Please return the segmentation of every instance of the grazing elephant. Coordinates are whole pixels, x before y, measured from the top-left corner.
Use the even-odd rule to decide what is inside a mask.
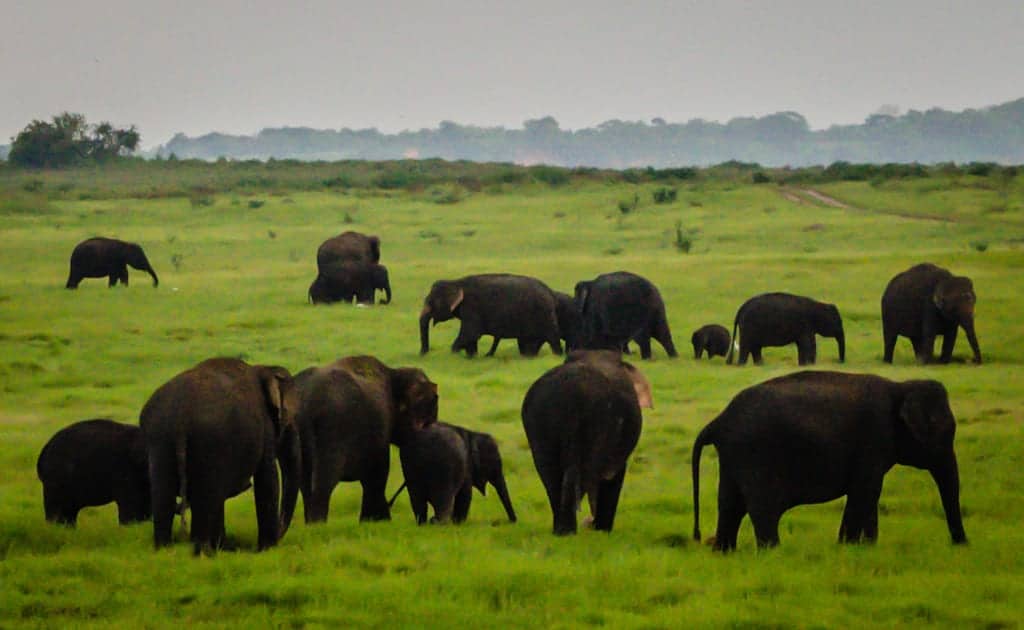
[[[462,437],[453,428],[436,423],[412,432],[400,448],[400,461],[411,504],[417,523],[421,525],[427,521],[428,503],[435,510],[431,523],[461,522],[465,517],[458,519],[453,516],[457,506],[467,513],[472,491],[468,448]]]
[[[83,278],[108,277],[108,286],[112,287],[120,281],[123,285],[128,286],[127,266],[148,272],[152,276],[154,288],[158,286],[159,280],[140,245],[110,238],[97,237],[84,240],[76,246],[71,254],[69,275],[65,287],[69,289],[76,289]]]
[[[878,504],[885,473],[896,463],[928,470],[937,485],[953,543],[967,543],[960,512],[958,467],[954,449],[955,422],[943,384],[930,380],[895,382],[874,375],[803,371],[763,382],[740,392],[719,415],[700,432],[693,446],[694,539],[699,540],[699,467],[702,448],[711,443],[719,454],[718,522],[714,548],[723,551],[734,549],[742,516],[749,513],[759,547],[778,545],[778,522],[783,512],[797,505],[827,502],[845,495],[847,499],[839,532],[839,542],[873,541],[877,538]]]
[[[558,324],[560,337],[565,343],[565,351],[579,350],[583,325],[581,315],[577,308],[573,297],[565,293],[554,291],[554,295],[556,299],[556,317]],[[538,354],[544,340],[537,339],[519,339],[518,343],[520,354],[524,356],[534,356]],[[495,336],[491,347],[486,356],[494,356],[502,337]]]
[[[389,444],[401,446],[414,430],[436,422],[438,402],[437,387],[421,369],[409,367],[390,368],[372,356],[355,356],[341,359],[327,366],[310,368],[295,376],[300,399],[297,421],[301,435],[303,472],[302,487],[305,521],[309,523],[327,520],[331,495],[335,486],[341,481],[360,481],[363,490],[360,520],[390,520],[389,505],[385,494],[390,462]]]
[[[92,419],[75,423],[58,431],[44,446],[37,461],[37,474],[43,485],[44,510],[47,521],[75,526],[80,508],[117,502],[119,524],[150,520],[151,514],[149,473],[145,442],[141,429],[137,426],[124,424],[105,419]]]
[[[731,339],[729,331],[726,327],[716,324],[708,324],[696,330],[692,335],[691,340],[694,350],[694,359],[700,359],[705,351],[709,360],[716,356],[726,356],[730,348]]]
[[[339,261],[321,269],[308,291],[309,299],[313,304],[338,302],[339,301],[348,303],[355,299],[358,304],[373,304],[376,291],[383,290],[386,298],[380,304],[389,304],[392,296],[387,267],[377,263],[372,263],[349,261]]]
[[[896,275],[887,285],[881,301],[884,343],[884,362],[892,363],[895,344],[899,334],[911,339],[918,362],[923,364],[932,361],[935,337],[942,334],[943,342],[939,363],[948,363],[951,359],[959,326],[964,329],[973,352],[973,362],[981,364],[982,358],[974,327],[974,309],[976,298],[971,279],[961,276],[954,276],[947,270],[929,263],[922,263]]]
[[[469,464],[469,477],[465,492],[461,492],[457,487],[453,507],[452,520],[458,524],[467,518],[471,503],[471,487],[475,487],[480,493],[486,496],[486,487],[489,482],[496,490],[510,522],[516,522],[517,518],[509,496],[503,472],[503,466],[497,442],[490,434],[473,431],[463,427],[438,421],[437,425],[455,431],[463,441]],[[405,471],[407,458],[416,469],[428,471],[426,475],[427,483],[438,474],[431,472],[435,465],[446,471],[459,455],[453,454],[454,449],[446,445],[450,443],[445,439],[436,449],[419,448],[414,450],[403,448],[402,454],[403,472]],[[405,473],[406,480],[389,502],[391,505],[409,481],[410,475]],[[417,476],[417,483],[425,483]],[[437,503],[432,503],[437,513]],[[438,463],[434,460],[446,460],[442,463]],[[420,514],[416,510],[414,501],[414,513]],[[422,511],[425,520],[425,506]]]
[[[735,345],[728,350],[727,363],[732,364],[736,340],[739,346],[739,365],[745,365],[749,355],[753,355],[754,363],[760,366],[763,362],[761,351],[764,346],[781,346],[797,343],[799,365],[815,364],[816,360],[816,335],[837,339],[840,363],[845,361],[845,339],[841,316],[836,305],[819,302],[806,297],[784,293],[766,293],[751,298],[742,305],[736,314],[732,336]]]
[[[549,370],[530,387],[523,401],[521,416],[536,468],[546,490],[553,515],[553,530],[556,535],[572,534],[577,531],[576,513],[583,495],[589,499],[595,529],[611,532],[626,470],[627,460],[639,439],[642,422],[641,408],[653,406],[649,384],[643,374],[614,351],[577,351],[569,354],[566,363]]]
[[[350,261],[372,263],[378,263],[380,259],[380,239],[376,236],[369,236],[355,231],[347,231],[323,242],[318,249],[317,254],[318,269],[322,270],[333,263],[341,261]]]
[[[658,289],[647,279],[629,272],[621,271],[601,275],[590,281],[580,281],[575,288],[575,300],[583,322],[581,347],[589,349],[625,350],[629,341],[634,340],[639,344],[642,359],[651,359],[650,339],[654,338],[662,345],[671,358],[677,355],[666,316],[664,303]]]
[[[464,349],[469,357],[476,356],[479,337],[490,334],[496,338],[515,338],[525,343],[520,346],[522,352],[539,351],[540,345],[547,341],[555,355],[562,354],[556,308],[556,298],[547,285],[535,278],[510,274],[482,274],[468,276],[455,280],[440,280],[434,283],[425,299],[419,320],[422,355],[429,352],[429,327],[432,319],[435,324],[455,318],[461,319],[460,331],[452,346],[453,353]]]
[[[298,405],[293,379],[284,367],[251,365],[237,359],[219,358],[207,360],[176,376],[156,390],[142,409],[140,423],[146,440],[150,471],[155,546],[169,546],[177,495],[192,512],[191,538],[196,554],[224,546],[224,501],[253,485],[258,523],[258,548],[262,550],[276,545],[289,527],[298,493],[301,464],[298,434],[293,418]],[[282,474],[279,485],[278,465]]]

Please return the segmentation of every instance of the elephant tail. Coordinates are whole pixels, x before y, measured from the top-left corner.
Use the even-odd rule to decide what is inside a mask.
[[[407,483],[404,479],[403,482],[399,488],[396,491],[388,502],[389,510],[392,506],[402,492],[407,487]]]
[[[700,461],[702,450],[705,445],[714,444],[713,428],[715,424],[712,420],[699,434],[695,440],[691,456],[692,472],[693,497],[694,527],[693,537],[698,543],[701,539],[700,524],[699,493],[699,483]]]
[[[183,531],[187,531],[188,527],[186,513],[189,507],[187,496],[187,458],[186,437],[181,434],[176,441],[175,446],[175,454],[179,484],[178,493],[181,499],[180,507],[181,525]]]
[[[738,311],[734,320],[734,325],[729,345],[729,351],[726,360],[726,364],[732,364],[733,362],[734,353],[738,344],[737,330],[739,317],[742,310],[742,308]]]

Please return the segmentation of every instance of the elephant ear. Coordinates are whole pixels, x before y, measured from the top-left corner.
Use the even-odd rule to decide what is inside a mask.
[[[295,410],[297,396],[293,380],[289,372],[285,368],[278,366],[260,366],[260,380],[266,404],[274,421],[276,434],[280,436],[285,427],[291,425]]]
[[[654,409],[653,397],[650,384],[643,373],[637,368],[631,364],[624,361],[620,364],[632,383],[640,407]]]
[[[392,382],[392,393],[401,426],[398,432],[404,432],[421,428],[437,421],[438,400],[437,385],[428,379],[423,371],[417,368],[398,368],[393,371]]]
[[[577,308],[581,314],[585,311],[587,299],[590,292],[590,282],[581,281],[576,284],[574,291],[574,298]]]
[[[937,287],[932,296],[932,301],[936,308],[943,311],[944,303],[944,299],[942,291],[942,286],[940,283]]]
[[[487,479],[482,468],[481,455],[479,445],[480,436],[476,435],[469,435],[464,439],[467,443],[472,484],[485,496]]]
[[[942,384],[937,381],[928,380],[906,382],[907,391],[899,410],[900,418],[914,439],[929,453],[939,453],[951,443],[955,432],[955,421],[949,408],[947,392]]]
[[[462,288],[458,288],[454,295],[450,298],[449,305],[449,310],[454,313],[455,309],[461,304],[464,298],[464,292]]]

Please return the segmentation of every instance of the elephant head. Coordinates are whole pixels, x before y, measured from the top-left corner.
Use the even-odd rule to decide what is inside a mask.
[[[372,284],[374,291],[382,289],[385,293],[385,299],[380,302],[382,304],[389,304],[392,298],[392,294],[387,267],[377,264],[372,267],[371,276]]]
[[[956,427],[955,419],[949,405],[947,393],[943,385],[935,380],[916,380],[903,383],[904,396],[896,415],[896,457],[898,463],[925,469],[930,472],[939,490],[949,530],[954,543],[962,544],[967,542],[962,522],[959,498],[959,481],[957,461],[953,445]]]
[[[838,309],[834,304],[824,304],[816,315],[815,328],[815,333],[822,336],[837,339],[839,362],[845,362],[845,338],[842,319]]]
[[[932,302],[945,320],[956,323],[964,329],[974,354],[974,362],[981,363],[981,355],[974,328],[974,308],[976,300],[972,282],[969,278],[961,276],[952,276],[938,283],[932,295]]]
[[[290,525],[297,500],[301,477],[301,453],[298,430],[295,419],[299,404],[299,395],[291,375],[285,368],[277,366],[255,366],[261,383],[268,412],[273,420],[276,440],[276,455],[281,472],[282,494],[280,508],[280,525],[279,538],[285,534]]]
[[[424,301],[424,305],[421,311],[419,320],[421,343],[421,354],[429,353],[429,328],[431,320],[436,324],[459,316],[458,310],[464,299],[465,295],[463,287],[456,281],[441,280],[434,283]]]
[[[125,243],[125,263],[136,269],[148,272],[151,276],[153,280],[153,286],[157,287],[159,283],[158,277],[149,262],[141,246],[135,243]]]
[[[316,304],[321,303],[325,303],[329,301],[324,280],[322,274],[318,273],[317,277],[313,281],[310,286],[307,293],[309,303]]]
[[[510,521],[517,522],[517,517],[511,502],[503,472],[502,462],[497,443],[491,435],[470,431],[463,431],[463,436],[468,446],[470,470],[473,486],[486,497],[486,486],[489,482],[495,489]]]
[[[390,388],[395,411],[394,422],[391,431],[391,443],[398,445],[403,444],[411,432],[437,422],[438,410],[438,400],[437,385],[431,381],[421,369],[405,367],[392,370]]]

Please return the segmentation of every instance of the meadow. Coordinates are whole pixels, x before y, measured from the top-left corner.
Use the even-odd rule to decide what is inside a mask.
[[[666,183],[569,177],[551,184],[501,175],[484,187],[440,179],[408,188],[301,186],[255,180],[244,186],[183,187],[182,195],[145,194],[177,186],[171,171],[154,187],[128,174],[91,178],[89,172],[32,177],[0,172],[0,516],[0,627],[446,626],[505,627],[787,627],[916,626],[1016,627],[1024,616],[1024,413],[1024,290],[1024,176],[994,178],[966,175],[813,184],[814,189],[851,206],[833,207],[803,192],[805,183],[752,185],[748,177],[702,175],[677,181],[674,201],[656,204],[651,194]],[[390,523],[358,524],[359,485],[343,484],[334,491],[329,523],[307,528],[298,516],[277,549],[255,554],[256,523],[251,491],[227,502],[227,532],[241,540],[242,550],[194,559],[182,535],[170,550],[153,551],[151,524],[117,527],[115,506],[83,509],[77,530],[46,524],[34,462],[53,432],[76,420],[100,416],[133,423],[156,387],[208,356],[232,356],[299,369],[364,352],[395,366],[420,366],[440,387],[440,418],[493,434],[499,440],[518,524],[507,523],[497,497],[475,495],[468,522],[460,526],[416,526],[405,496],[397,500]],[[763,366],[737,367],[691,357],[689,334],[707,322],[728,326],[743,300],[765,291],[787,291],[838,304],[846,326],[847,362],[839,365],[833,340],[818,339],[818,368],[879,374],[897,380],[932,377],[945,383],[955,415],[967,547],[951,546],[937,491],[925,471],[896,466],[887,476],[881,499],[878,543],[854,546],[835,544],[843,501],[796,508],[782,517],[780,547],[759,553],[745,520],[737,552],[722,557],[694,540],[690,450],[696,433],[744,387],[797,369],[795,347],[768,348]],[[627,474],[614,531],[555,538],[546,498],[523,433],[518,410],[529,384],[561,360],[545,348],[537,358],[521,358],[510,340],[490,359],[449,353],[459,322],[442,323],[431,330],[432,352],[420,357],[416,315],[433,280],[499,270],[530,275],[571,294],[575,282],[621,268],[646,276],[661,289],[680,358],[671,360],[656,343],[653,361],[632,358],[652,383],[654,400]],[[972,366],[962,332],[951,365],[915,365],[908,340],[900,339],[893,366],[883,364],[879,298],[891,276],[924,260],[972,277],[978,297],[976,322],[985,364]],[[379,235],[395,294],[390,306],[307,305],[318,243],[348,228]],[[153,290],[146,274],[130,270],[131,286],[107,289],[105,279],[86,279],[76,292],[63,289],[74,244],[98,234],[142,243],[162,282]],[[702,530],[714,532],[718,462],[713,449],[705,450],[702,469]],[[389,492],[402,484],[397,452],[393,450]]]

